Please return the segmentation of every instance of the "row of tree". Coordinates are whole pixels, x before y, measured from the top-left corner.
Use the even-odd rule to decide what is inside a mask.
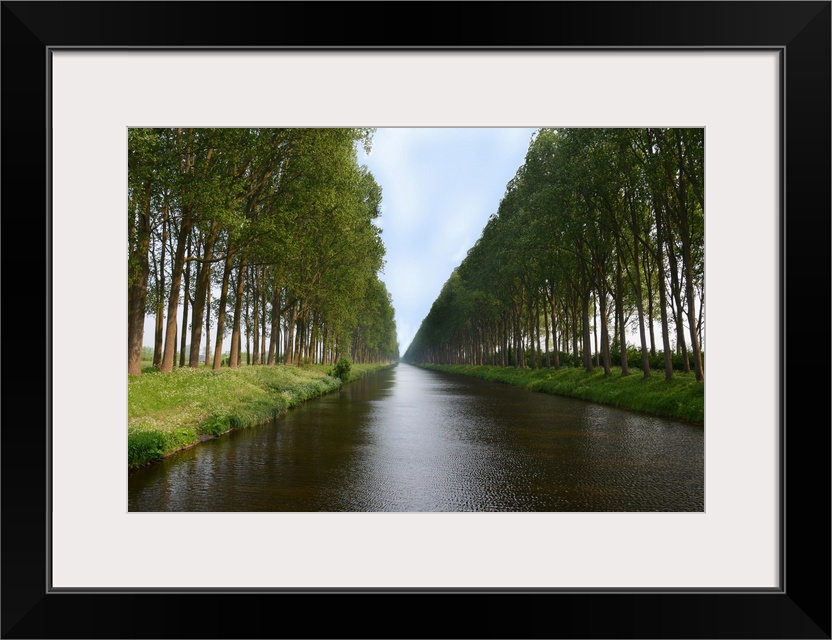
[[[318,362],[331,364],[345,355],[358,362],[397,360],[399,355],[391,297],[377,275],[383,267],[384,248],[375,219],[380,215],[381,189],[370,172],[357,162],[357,144],[369,150],[373,129],[338,129],[139,128],[128,130],[128,374],[140,374],[145,315],[156,316],[154,364],[161,372],[170,372],[175,365],[197,367],[202,360],[214,369],[241,364],[244,332],[249,361],[254,364]],[[230,334],[230,354],[223,359],[223,339]]]
[[[700,128],[542,129],[534,134],[525,159],[475,245],[444,286],[403,359],[418,362],[560,367],[560,353],[568,353],[589,371],[600,365],[609,375],[613,353],[620,353],[622,374],[628,374],[627,334],[638,335],[643,376],[651,376],[649,355],[656,357],[658,343],[663,354],[665,378],[673,377],[672,354],[681,354],[686,372],[692,361],[697,380],[704,380],[702,345],[704,318],[704,130]]]

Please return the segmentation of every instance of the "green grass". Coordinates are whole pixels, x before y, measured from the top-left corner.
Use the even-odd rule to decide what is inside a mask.
[[[152,369],[139,376],[128,376],[128,467],[132,469],[160,459],[169,454],[231,430],[250,427],[266,423],[291,407],[334,390],[342,385],[342,381],[328,375],[330,367],[322,365],[309,365],[302,367],[277,365],[273,366],[243,366],[236,369],[223,368],[217,371],[207,368],[175,368],[170,374],[162,374]],[[348,382],[387,366],[352,364]]]
[[[665,380],[663,371],[654,371],[650,378],[645,379],[640,370],[631,370],[630,375],[622,377],[620,368],[613,368],[609,377],[600,368],[589,373],[580,368],[542,369],[521,369],[510,367],[456,365],[435,365],[423,364],[418,367],[467,375],[491,381],[509,384],[535,391],[583,399],[607,405],[704,424],[704,384],[695,380],[695,374],[674,373],[674,378],[669,382]]]

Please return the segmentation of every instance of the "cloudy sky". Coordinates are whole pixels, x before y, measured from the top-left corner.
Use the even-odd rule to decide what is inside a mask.
[[[386,252],[384,272],[380,275],[392,296],[395,309],[400,351],[403,355],[453,269],[459,265],[479,237],[490,215],[496,212],[508,184],[522,164],[534,129],[522,128],[378,128],[374,136],[370,156],[359,150],[359,162],[368,166],[383,191],[382,214],[375,222],[381,229]],[[143,344],[152,347],[154,338],[154,318],[146,317]],[[230,347],[230,338],[225,337],[224,350]]]
[[[386,266],[381,276],[393,298],[401,354],[405,352],[425,316],[454,268],[459,265],[479,237],[490,215],[496,212],[507,185],[523,162],[534,129],[518,128],[381,128],[376,131],[370,156],[360,152],[359,161],[369,167],[383,191],[382,214],[377,223],[382,229],[382,237],[386,250]]]

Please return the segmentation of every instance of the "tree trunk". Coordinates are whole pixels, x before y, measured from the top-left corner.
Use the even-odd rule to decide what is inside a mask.
[[[268,366],[273,366],[279,357],[278,351],[280,335],[280,287],[273,285],[273,294],[271,316],[271,331],[269,345],[268,361],[267,362]]]
[[[551,367],[550,348],[550,335],[548,313],[548,301],[544,297],[543,312],[544,316],[545,338],[545,348],[546,352],[545,359],[545,365],[547,369]],[[544,295],[546,291],[546,287],[544,284]]]
[[[230,275],[232,270],[233,258],[233,250],[228,246],[225,260],[217,318],[217,332],[212,369],[217,370],[221,369],[223,340],[225,329],[225,321],[227,313],[227,303]]]
[[[626,336],[626,331],[623,308],[623,287],[621,251],[619,238],[616,234],[617,259],[616,266],[616,284],[617,290],[616,301],[616,315],[619,334],[619,346],[621,357],[621,362],[622,376],[629,375],[629,369],[627,357]]]
[[[695,374],[698,381],[704,381],[704,376],[697,328],[695,308],[695,296],[693,280],[692,247],[692,240],[690,230],[690,217],[688,211],[685,183],[684,158],[682,147],[681,132],[675,130],[679,165],[679,197],[681,225],[680,225],[683,255],[683,265],[685,270],[686,292],[688,307],[689,330],[691,341],[691,349],[693,353]]]
[[[539,331],[535,332],[536,327],[535,323],[534,302],[530,294],[530,299],[528,308],[529,318],[530,350],[530,365],[533,370],[537,368],[538,350],[538,344]]]
[[[170,292],[168,297],[167,322],[164,350],[161,371],[169,374],[173,369],[176,347],[177,323],[177,315],[185,256],[191,224],[191,215],[189,209],[183,208],[183,218],[177,242],[177,247],[173,262]]]
[[[211,357],[211,338],[210,333],[211,321],[210,317],[211,315],[210,301],[211,292],[209,287],[207,294],[206,307],[206,323],[205,327],[206,337],[206,343],[204,364],[207,368],[211,363],[210,355]]]
[[[249,298],[248,292],[245,294],[244,309],[244,318],[246,343],[246,364],[251,366],[251,330],[250,321]]]
[[[237,284],[235,305],[232,328],[231,345],[229,364],[230,368],[236,368],[240,365],[241,351],[241,323],[246,266],[246,260],[242,259],[240,264]]]
[[[598,309],[597,292],[593,292],[593,335],[594,343],[595,365],[596,367],[600,366],[600,352],[598,344]]]
[[[214,222],[205,240],[203,254],[203,261],[198,270],[196,291],[194,298],[191,344],[189,359],[189,366],[193,368],[198,367],[202,333],[203,316],[210,293],[211,267],[216,241],[220,230],[220,225]]]
[[[251,296],[253,307],[251,327],[253,342],[253,347],[248,351],[254,351],[251,355],[251,363],[255,365],[259,364],[260,312],[260,293],[259,289],[260,281],[260,274],[261,268],[258,266],[254,268],[251,282],[252,288]]]
[[[147,296],[147,286],[149,275],[149,259],[152,182],[148,180],[144,187],[144,198],[142,203],[138,205],[131,231],[131,250],[128,260],[130,269],[128,291],[128,375],[141,375],[141,357]]]
[[[672,380],[673,376],[672,354],[670,344],[665,285],[664,258],[663,249],[664,239],[662,225],[662,213],[658,206],[655,206],[657,245],[657,256],[659,299],[660,307],[662,342],[663,340],[663,352],[665,372],[665,379],[668,381]]]
[[[668,254],[671,270],[671,280],[672,292],[675,303],[675,315],[674,319],[677,336],[677,347],[682,357],[684,374],[690,372],[689,360],[686,342],[684,336],[683,310],[681,299],[681,288],[678,276],[678,266],[675,248],[671,240],[668,243]],[[672,237],[669,233],[667,238],[671,239]],[[668,223],[668,232],[670,232],[670,226]]]
[[[190,237],[190,233],[193,219],[190,205],[184,205],[182,209],[182,216],[177,241],[177,246],[172,263],[172,271],[171,284],[168,302],[165,342],[162,363],[160,369],[164,374],[172,371],[175,359],[177,328],[177,315],[182,276],[186,251]],[[176,133],[180,159],[180,172],[185,175],[190,173],[193,159],[189,140],[185,141],[183,146],[183,134],[182,129],[177,129]],[[191,129],[189,129],[187,134],[190,140]]]
[[[290,312],[287,323],[286,330],[284,353],[284,363],[289,364],[294,362],[294,336],[297,313],[297,302],[295,301],[291,303],[289,310]]]
[[[165,272],[165,257],[166,247],[168,240],[167,236],[168,228],[168,202],[166,196],[164,200],[163,209],[162,235],[161,248],[161,259],[159,265],[159,273],[157,279],[156,320],[153,365],[157,370],[161,369],[163,347],[164,327]]]
[[[519,302],[516,306],[515,321],[516,351],[516,366],[522,368],[526,368],[525,346],[523,342],[522,308]]]
[[[643,375],[645,378],[649,378],[651,374],[649,360],[649,350],[647,343],[644,318],[643,303],[641,289],[640,277],[637,274],[636,281],[636,297],[639,326],[639,331],[641,351],[641,359]]]
[[[581,360],[581,356],[578,344],[579,344],[579,330],[578,325],[580,318],[578,310],[579,304],[577,300],[577,294],[573,293],[570,312],[573,359],[574,366],[578,367]]]
[[[183,309],[182,327],[181,331],[180,358],[179,366],[184,368],[185,362],[185,353],[188,334],[187,330],[188,322],[190,294],[190,281],[191,261],[186,262],[184,278]],[[189,243],[188,252],[190,251],[190,241]]]
[[[261,343],[260,350],[261,354],[260,359],[261,363],[265,364],[267,356],[266,351],[267,319],[267,297],[265,271],[264,269],[261,278]]]
[[[583,272],[581,277],[582,281],[583,294],[581,297],[581,317],[583,344],[583,364],[586,371],[589,372],[593,371],[592,356],[592,347],[589,316],[589,310],[590,294],[586,278]]]
[[[554,283],[551,284],[551,289],[548,294],[551,312],[553,346],[553,365],[556,370],[560,370],[560,363],[558,339],[558,334],[556,322],[557,315],[556,308],[556,301],[555,296]]]
[[[685,264],[686,276],[686,295],[688,306],[689,330],[691,342],[691,349],[693,356],[695,374],[697,381],[704,381],[704,373],[703,369],[697,329],[696,324],[695,301],[695,295],[693,283],[693,271],[691,262],[690,247],[690,239],[685,230],[683,232],[683,260]]]
[[[155,330],[153,365],[155,369],[159,370],[161,366],[164,330],[164,302],[163,295],[161,292],[157,301]]]
[[[610,375],[611,371],[611,361],[609,340],[608,323],[607,297],[603,279],[601,279],[601,290],[599,294],[601,330],[601,345],[602,359],[605,375]]]
[[[654,306],[653,302],[654,298],[653,290],[654,270],[650,267],[649,256],[649,251],[645,248],[642,258],[642,262],[645,266],[645,287],[647,294],[647,316],[648,320],[647,324],[649,336],[650,348],[650,356],[657,357],[654,325]]]
[[[644,318],[641,276],[639,253],[638,229],[635,204],[631,201],[630,205],[633,239],[633,247],[632,252],[634,281],[639,328],[639,332],[641,351],[641,357],[642,369],[644,378],[649,378],[651,374],[649,362],[649,355],[646,338]]]

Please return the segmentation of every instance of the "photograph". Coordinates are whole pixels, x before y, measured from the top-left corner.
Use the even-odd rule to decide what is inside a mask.
[[[417,512],[544,511],[704,511],[705,128],[192,128],[130,128],[128,132],[128,502],[130,511]]]
[[[0,638],[499,637],[503,638],[831,638],[829,406],[817,426],[817,325],[829,303],[806,286],[829,289],[832,2],[720,2],[407,3],[407,20],[384,4],[48,2],[2,1],[5,299],[6,307]],[[272,616],[308,604],[326,616]]]

